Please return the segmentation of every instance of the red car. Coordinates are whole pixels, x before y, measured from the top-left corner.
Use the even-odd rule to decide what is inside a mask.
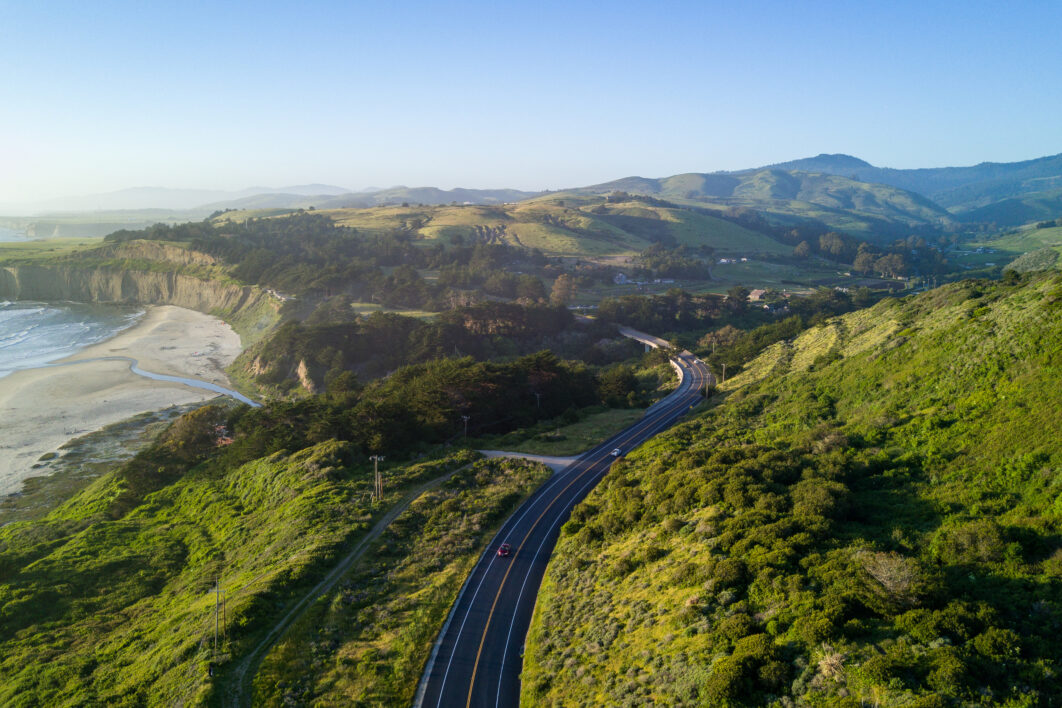
[[[512,549],[510,543],[504,543],[497,549],[497,556],[502,557],[507,557],[511,555]]]

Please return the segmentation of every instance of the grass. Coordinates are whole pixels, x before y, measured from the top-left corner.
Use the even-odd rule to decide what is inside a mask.
[[[439,313],[422,310],[403,308],[388,307],[374,303],[358,302],[351,302],[351,308],[359,315],[368,315],[374,312],[390,312],[400,314],[404,316],[420,319],[431,319],[437,317]]]
[[[99,238],[57,238],[10,242],[0,242],[0,263],[11,261],[34,260],[45,258],[61,257],[70,255],[79,250],[99,246],[103,240]]]
[[[357,208],[321,210],[317,212],[366,235],[378,235],[400,230],[413,231],[425,245],[437,242],[492,240],[540,250],[548,255],[562,257],[604,258],[633,255],[646,249],[652,242],[651,234],[668,236],[676,242],[694,247],[708,246],[722,253],[744,254],[765,253],[784,256],[792,249],[758,233],[718,218],[681,208],[647,206],[640,202],[608,203],[600,196],[568,196],[563,199],[553,196],[498,206],[453,205]],[[238,221],[255,216],[272,216],[261,212],[230,212],[219,218]]]
[[[95,481],[78,496],[41,519],[0,527],[0,702],[5,705],[204,704],[217,694],[216,678],[208,676],[214,625],[212,587],[216,577],[227,591],[228,624],[221,651],[214,661],[222,666],[255,642],[278,614],[372,524],[375,512],[368,502],[372,467],[347,467],[341,462],[344,452],[339,443],[327,442],[290,455],[279,453],[231,470],[197,467],[154,493],[129,503],[128,481],[120,470]],[[468,453],[418,464],[388,467],[387,507],[416,485],[469,462]],[[124,498],[125,512],[118,511],[114,499]]]
[[[323,597],[267,656],[255,682],[254,705],[281,706],[294,704],[409,706],[435,638],[470,569],[504,518],[551,474],[543,465],[511,460],[487,460],[456,474],[440,487],[424,494],[394,521],[366,555],[341,582],[341,588]]]
[[[985,246],[1016,255],[1049,247],[1062,252],[1062,227],[1021,229],[1007,233],[993,239],[966,244],[966,248],[974,248],[980,246]]]
[[[637,421],[645,414],[644,409],[605,409],[588,415],[583,419],[571,424],[540,425],[505,435],[477,440],[477,445],[483,448],[552,456],[568,456],[582,453]]]
[[[478,438],[475,443],[478,449],[491,449],[551,456],[569,456],[581,454],[629,426],[645,415],[645,408],[607,408],[599,406],[580,411],[577,415],[578,419],[568,415],[503,435]],[[665,396],[677,386],[677,377],[668,364],[637,370],[638,387],[646,400],[655,401]]]

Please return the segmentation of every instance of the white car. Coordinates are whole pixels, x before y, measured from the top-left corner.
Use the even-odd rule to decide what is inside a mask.
[[[620,448],[616,448],[609,454],[614,457],[618,457],[621,456],[622,452]]]

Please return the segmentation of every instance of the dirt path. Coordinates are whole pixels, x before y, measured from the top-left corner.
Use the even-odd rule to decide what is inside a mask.
[[[251,706],[251,684],[266,653],[309,608],[315,600],[332,589],[338,582],[365,553],[372,542],[379,538],[389,525],[421,495],[444,482],[458,472],[470,468],[470,464],[451,471],[427,482],[408,493],[402,500],[392,507],[336,566],[326,575],[324,579],[307,593],[280,619],[263,639],[245,656],[235,666],[229,678],[229,685],[224,700],[225,705],[236,706]]]

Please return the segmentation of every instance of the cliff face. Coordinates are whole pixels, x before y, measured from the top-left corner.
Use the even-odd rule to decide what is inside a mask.
[[[233,325],[244,339],[245,346],[278,320],[280,301],[255,287],[230,285],[196,278],[171,272],[110,270],[101,268],[82,269],[59,266],[20,265],[0,268],[0,298],[26,300],[173,305],[223,317]]]

